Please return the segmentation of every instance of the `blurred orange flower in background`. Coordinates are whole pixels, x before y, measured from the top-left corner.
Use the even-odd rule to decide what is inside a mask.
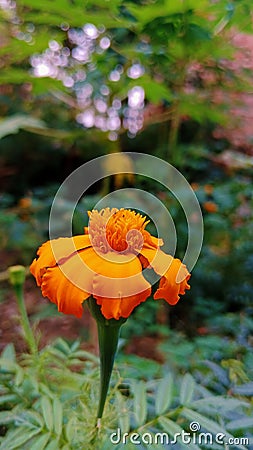
[[[81,318],[83,310],[82,302],[92,296],[101,307],[101,312],[106,319],[113,319],[127,318],[136,306],[145,301],[151,294],[151,285],[143,276],[143,269],[152,269],[159,275],[160,279],[158,288],[154,294],[154,299],[163,299],[173,306],[190,286],[188,282],[190,275],[185,265],[179,260],[163,252],[160,248],[163,244],[162,240],[151,235],[145,228],[148,222],[145,217],[134,211],[125,209],[105,208],[100,211],[94,210],[88,213],[90,218],[89,227],[85,229],[85,234],[69,238],[60,238],[48,241],[41,246],[38,251],[38,258],[32,262],[30,269],[42,291],[43,296],[47,297],[58,306],[58,310],[66,314],[73,314]]]
[[[205,210],[206,211],[210,213],[214,213],[218,211],[218,207],[217,204],[212,201],[207,201],[203,203],[203,207]]]

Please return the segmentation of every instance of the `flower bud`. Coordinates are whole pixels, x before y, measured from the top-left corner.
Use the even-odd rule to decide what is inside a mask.
[[[26,275],[26,270],[24,266],[20,265],[17,265],[9,267],[8,271],[9,273],[9,280],[11,285],[15,287],[15,286],[19,286],[24,284]]]

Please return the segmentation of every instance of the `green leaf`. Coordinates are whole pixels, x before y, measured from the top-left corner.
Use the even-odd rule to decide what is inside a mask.
[[[42,382],[40,382],[39,387],[40,387],[40,391],[46,396],[52,399],[52,400],[54,399],[54,395],[48,386]]]
[[[237,409],[241,407],[247,407],[248,403],[237,399],[235,398],[219,396],[215,396],[211,395],[211,396],[201,399],[195,401],[191,403],[192,408],[196,409],[203,412],[204,411],[208,412],[213,411],[222,411],[233,410]]]
[[[195,387],[196,384],[194,379],[193,378],[190,374],[186,374],[183,378],[181,385],[180,394],[180,404],[185,405],[189,404],[191,401],[192,400]]]
[[[151,79],[151,77],[145,75],[139,79],[137,84],[141,86],[142,86],[145,91],[145,93],[146,99],[152,103],[156,104],[164,100],[170,101],[173,97],[173,95],[168,86],[167,86],[163,83],[157,82]]]
[[[20,386],[22,383],[23,382],[25,373],[23,369],[19,366],[17,366],[16,376],[15,377],[14,382],[15,386]]]
[[[15,372],[17,368],[17,364],[11,360],[7,359],[0,358],[0,373],[15,373]]]
[[[204,428],[207,432],[217,435],[215,434],[221,433],[225,435],[227,439],[229,438],[234,439],[234,437],[230,434],[229,434],[227,430],[221,426],[216,422],[192,410],[185,407],[184,407],[181,412],[182,417],[183,416],[192,422],[198,422],[200,426],[200,427]],[[243,450],[248,450],[242,445],[237,444],[237,448]]]
[[[192,410],[185,407],[184,407],[181,412],[182,415],[190,421],[199,422],[199,425],[205,429],[209,432],[214,434],[222,432],[225,433],[225,431],[223,427],[222,427],[216,422]]]
[[[161,7],[160,2],[153,2],[150,4],[144,5],[140,7],[131,3],[127,5],[127,8],[140,24],[145,25],[157,18],[161,18],[178,14],[184,14],[187,10],[192,9],[196,9],[196,7],[201,5],[203,7],[207,2],[204,0],[197,2],[194,0],[189,0],[186,2],[182,1],[174,2],[170,0],[166,0]]]
[[[164,413],[169,407],[172,401],[173,397],[173,378],[171,373],[168,374],[168,375],[161,380],[158,386],[157,392],[156,395],[155,406],[156,414],[159,415]]]
[[[0,76],[0,83],[3,84],[8,84],[12,83],[15,84],[15,83],[19,84],[27,82],[32,80],[31,76],[29,76],[28,72],[25,70],[15,68],[11,67],[13,68],[7,68],[1,71]]]
[[[35,429],[28,431],[24,431],[26,430],[22,427],[21,429],[15,430],[11,433],[8,433],[6,439],[4,439],[0,447],[0,450],[13,450],[18,448],[22,449],[24,444],[29,441],[32,437],[39,433],[40,433],[40,429]]]
[[[40,436],[34,440],[33,441],[32,446],[32,450],[44,450],[44,449],[50,438],[51,434],[50,432],[47,433]]]
[[[24,411],[21,415],[28,421],[29,425],[39,427],[41,428],[44,427],[44,421],[41,415],[36,411],[32,410],[27,410],[29,411]]]
[[[232,388],[233,393],[236,394],[247,396],[253,396],[253,382],[250,382],[236,386]]]
[[[54,428],[55,432],[57,435],[61,435],[62,431],[62,430],[63,410],[62,405],[59,399],[57,398],[55,398],[53,402],[53,416]]]
[[[130,428],[130,416],[129,411],[127,408],[127,404],[125,399],[123,395],[118,391],[116,391],[117,406],[117,410],[119,423],[119,427],[122,433],[126,433],[129,432]]]
[[[237,430],[248,429],[246,430],[253,429],[253,417],[243,417],[243,418],[235,420],[232,421],[226,424],[226,427],[227,429],[232,431]]]
[[[174,440],[176,435],[177,442],[181,444],[184,448],[188,448],[194,450],[201,450],[199,446],[193,443],[187,443],[182,442],[182,435],[184,431],[179,425],[170,419],[166,417],[160,417],[159,416],[158,421],[162,428],[172,437],[172,441]]]
[[[76,429],[76,421],[75,417],[70,417],[70,418],[67,423],[65,427],[64,426],[65,434],[66,438],[68,442],[72,442]]]
[[[53,422],[53,413],[52,406],[51,402],[47,396],[43,396],[41,400],[41,405],[42,411],[46,426],[49,431],[52,431],[54,423]]]
[[[54,345],[55,348],[61,351],[64,355],[68,356],[70,353],[70,348],[66,341],[61,338],[58,338]]]
[[[123,434],[124,433],[128,433],[130,429],[130,415],[128,411],[123,412],[125,413],[121,413],[121,415],[119,417],[119,427]]]
[[[11,343],[9,344],[7,344],[1,354],[1,358],[14,362],[16,362],[16,354],[14,345]]]
[[[77,350],[73,355],[74,357],[83,359],[91,361],[97,364],[99,363],[99,357],[96,356],[84,350]]]
[[[134,412],[136,421],[138,426],[140,426],[145,422],[147,414],[147,405],[146,388],[145,383],[141,381],[133,383],[134,406]]]
[[[2,425],[10,423],[14,421],[15,419],[15,414],[11,411],[0,411],[0,424]]]
[[[2,395],[0,398],[0,405],[2,405],[6,403],[17,403],[19,399],[17,395],[13,394],[5,394],[7,395]]]
[[[22,115],[17,114],[17,115],[12,116],[7,118],[0,121],[0,138],[1,138],[7,135],[12,134],[18,133],[18,131],[22,128],[33,127],[38,128],[42,128],[44,127],[44,123],[40,120],[34,118],[30,116]]]
[[[70,347],[71,352],[73,352],[73,353],[77,351],[80,347],[80,340],[75,340],[77,341],[74,341]]]
[[[47,445],[45,450],[59,450],[59,440],[57,439],[53,439],[53,441],[52,439],[48,445]]]

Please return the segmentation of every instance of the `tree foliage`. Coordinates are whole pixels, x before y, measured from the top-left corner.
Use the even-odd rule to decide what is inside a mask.
[[[33,0],[18,1],[16,9],[11,3],[2,3],[0,31],[3,38],[0,50],[2,61],[0,80],[3,92],[11,85],[21,100],[20,109],[34,111],[39,115],[38,105],[48,97],[61,116],[60,108],[65,105],[66,116],[62,117],[63,121],[53,126],[66,128],[66,118],[76,121],[85,128],[94,128],[108,132],[111,139],[116,139],[118,134],[127,129],[133,135],[152,123],[168,123],[169,132],[168,141],[171,148],[176,147],[180,126],[184,120],[189,120],[203,124],[225,125],[227,121],[226,114],[232,100],[224,92],[247,90],[248,80],[244,75],[246,66],[242,70],[232,64],[237,55],[233,36],[239,33],[252,33],[249,0],[212,2],[207,0],[193,0],[174,2],[167,0],[128,2],[117,0],[102,2],[59,1],[38,3]],[[12,108],[8,105],[5,113],[12,114]],[[84,57],[84,52],[88,45],[88,53]],[[175,155],[168,154],[175,162]],[[85,31],[87,24],[92,28]],[[223,95],[219,96],[221,88]]]

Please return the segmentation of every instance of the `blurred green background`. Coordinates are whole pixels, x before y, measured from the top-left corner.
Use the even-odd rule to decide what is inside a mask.
[[[118,151],[132,151],[152,154],[176,166],[192,185],[202,208],[205,230],[203,250],[192,275],[190,292],[172,313],[180,316],[178,320],[187,331],[200,326],[213,315],[229,312],[251,311],[252,299],[252,133],[251,120],[253,116],[252,83],[252,60],[253,44],[252,25],[249,17],[250,1],[225,2],[192,1],[175,4],[168,2],[122,2],[118,0],[109,4],[98,2],[87,2],[84,8],[80,2],[43,2],[21,1],[16,4],[6,1],[1,2],[1,58],[0,89],[1,117],[0,126],[1,264],[2,271],[8,264],[17,262],[29,265],[37,248],[48,236],[48,217],[54,195],[62,182],[76,168],[95,157]],[[87,193],[74,218],[74,233],[80,233],[87,218],[84,210],[91,208],[105,193],[121,187],[133,187],[147,190],[159,196],[171,213],[179,234],[177,256],[183,257],[186,230],[182,211],[166,190],[148,178],[130,180],[123,176],[95,184]]]

